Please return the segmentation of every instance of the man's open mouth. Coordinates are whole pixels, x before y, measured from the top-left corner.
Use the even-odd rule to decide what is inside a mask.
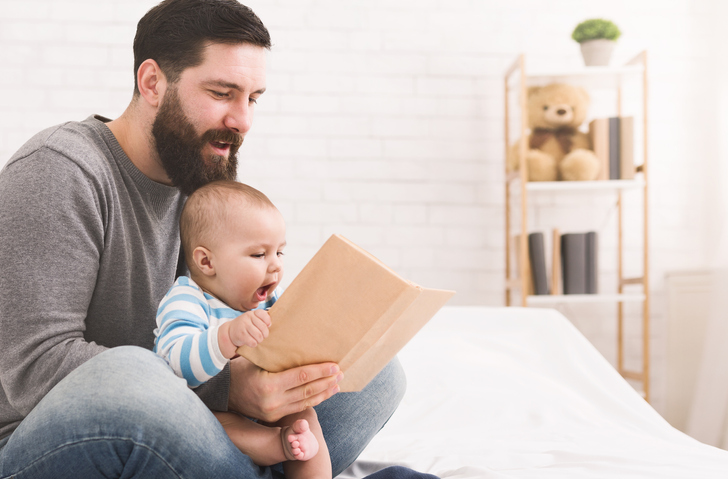
[[[219,155],[223,156],[227,155],[230,149],[231,144],[226,142],[214,141],[212,141],[208,144],[210,144],[217,155]]]

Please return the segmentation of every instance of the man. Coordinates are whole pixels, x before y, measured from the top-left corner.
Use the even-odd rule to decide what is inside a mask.
[[[404,393],[404,375],[395,360],[361,393],[336,395],[342,374],[335,363],[311,365],[276,374],[267,373],[241,358],[233,360],[223,373],[193,392],[151,351],[157,304],[176,277],[180,257],[177,220],[186,195],[211,180],[236,177],[236,153],[251,126],[256,99],[265,91],[265,54],[270,45],[269,33],[254,13],[234,0],[165,0],[140,19],[135,40],[135,91],[128,109],[113,122],[97,116],[53,127],[36,135],[11,158],[0,175],[0,249],[5,255],[0,280],[0,477],[57,478],[133,477],[271,477],[272,470],[257,467],[234,447],[210,410],[235,412],[267,422],[315,405],[330,452],[334,476],[350,464],[392,414]]]

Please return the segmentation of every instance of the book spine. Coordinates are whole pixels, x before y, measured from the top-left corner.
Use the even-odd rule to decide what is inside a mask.
[[[609,180],[609,163],[608,140],[608,119],[604,118],[598,118],[591,121],[589,125],[589,134],[591,142],[591,146],[593,151],[599,160],[600,164],[600,171],[597,180]]]
[[[525,262],[525,275],[528,280],[526,282],[526,291],[522,292],[527,296],[533,294],[533,277],[531,271],[531,266],[530,255],[528,251],[528,237],[526,237],[527,249],[526,254],[523,258],[520,253],[520,242],[521,234],[516,234],[513,239],[514,243],[513,251],[514,251],[516,269],[519,273],[519,278],[522,265],[521,262]]]
[[[560,233],[558,229],[554,229],[552,232],[552,260],[551,264],[552,268],[551,281],[551,294],[555,295],[560,294],[561,288],[560,286],[561,282],[561,261],[560,238]]]
[[[531,264],[531,269],[535,295],[544,295],[549,294],[545,257],[544,233],[538,232],[528,234],[529,257]]]
[[[597,281],[598,275],[598,269],[597,260],[598,256],[597,247],[597,232],[589,232],[585,234],[585,265],[586,269],[585,273],[586,281],[586,294],[597,294],[598,290],[598,285]]]
[[[586,294],[586,234],[582,233],[570,233],[562,235],[561,240],[562,273],[563,281],[563,294]]]
[[[634,117],[622,117],[620,120],[620,167],[621,179],[634,179],[635,175],[634,152]]]
[[[620,171],[620,117],[611,117],[609,120],[609,179],[611,180],[620,179],[621,176]]]

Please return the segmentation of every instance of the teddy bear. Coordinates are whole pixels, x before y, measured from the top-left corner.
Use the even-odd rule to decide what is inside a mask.
[[[526,136],[527,148],[525,161],[529,181],[584,180],[596,180],[600,170],[600,161],[591,148],[591,143],[588,135],[578,129],[585,120],[590,100],[588,94],[583,88],[561,83],[555,83],[542,86],[529,87],[527,94],[527,109],[530,134]],[[514,171],[519,168],[520,139],[510,150],[508,157],[508,171]]]

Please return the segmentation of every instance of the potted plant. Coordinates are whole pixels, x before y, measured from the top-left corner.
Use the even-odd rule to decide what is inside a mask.
[[[572,39],[579,43],[584,61],[587,66],[605,66],[609,64],[612,52],[617,40],[621,34],[619,29],[612,21],[601,19],[590,19],[582,22],[576,26],[572,34]]]

